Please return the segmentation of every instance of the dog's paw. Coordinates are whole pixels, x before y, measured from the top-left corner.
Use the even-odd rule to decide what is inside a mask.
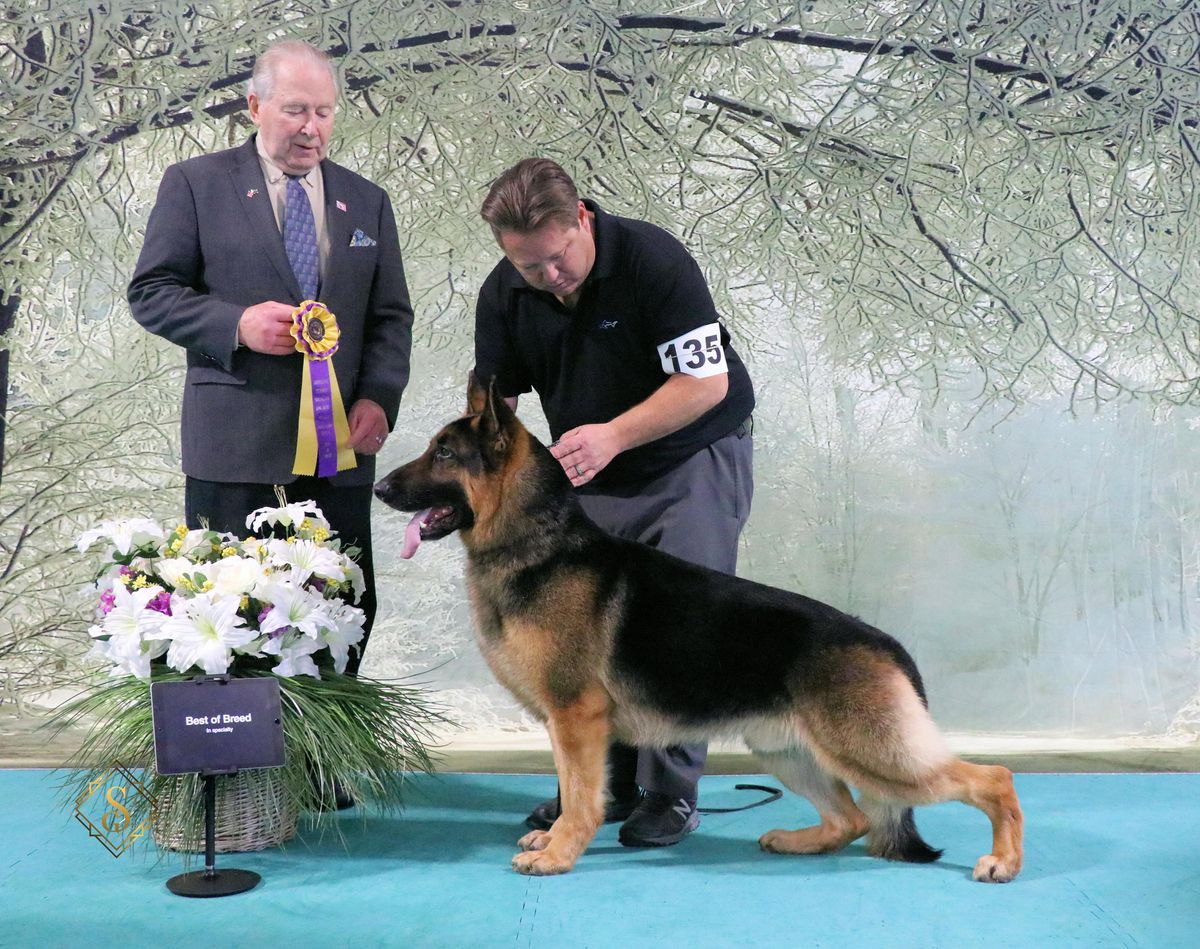
[[[759,846],[763,851],[782,854],[820,854],[840,850],[848,842],[845,835],[832,835],[819,826],[796,830],[774,829],[762,835],[759,839]]]
[[[1014,865],[992,854],[987,854],[980,858],[974,869],[973,876],[974,881],[989,883],[1007,883],[1016,877],[1019,871],[1019,865]]]
[[[543,830],[534,830],[520,838],[517,845],[524,851],[540,851],[545,849],[550,843],[552,839],[550,832]]]
[[[512,857],[512,868],[519,873],[532,876],[555,875],[565,873],[572,869],[574,861],[569,862],[552,856],[544,851],[529,850]]]

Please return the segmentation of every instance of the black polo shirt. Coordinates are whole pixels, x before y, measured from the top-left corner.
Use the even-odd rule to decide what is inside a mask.
[[[649,397],[667,380],[657,346],[720,320],[700,268],[682,244],[663,229],[646,222],[609,215],[589,200],[585,206],[594,213],[596,260],[573,309],[563,306],[552,293],[531,288],[506,257],[491,271],[479,294],[476,317],[476,377],[485,383],[494,377],[499,394],[511,397],[537,391],[554,440],[579,425],[607,422]],[[680,430],[620,454],[582,490],[632,484],[656,476],[737,428],[753,412],[754,395],[746,368],[730,344],[728,331],[719,327],[728,373],[728,393],[722,402]]]

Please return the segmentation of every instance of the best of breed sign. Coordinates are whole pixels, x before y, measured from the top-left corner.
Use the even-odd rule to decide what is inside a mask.
[[[157,771],[161,774],[202,773],[229,773],[244,769],[281,767],[285,761],[279,682],[274,677],[242,678],[215,676],[180,682],[158,682],[151,686],[152,710]]]

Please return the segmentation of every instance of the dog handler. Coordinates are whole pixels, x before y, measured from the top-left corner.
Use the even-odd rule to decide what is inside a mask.
[[[551,450],[576,488],[586,513],[609,533],[645,543],[689,561],[731,574],[735,573],[738,538],[748,516],[753,491],[751,421],[754,397],[749,377],[720,320],[700,268],[682,244],[657,225],[605,213],[594,201],[580,199],[571,177],[552,160],[531,157],[497,177],[480,209],[505,255],[486,279],[477,300],[475,375],[484,383],[494,378],[497,391],[515,408],[520,394],[537,391],[554,440]],[[706,759],[706,744],[636,749],[614,742],[609,751],[610,778],[605,822],[624,821],[618,837],[625,846],[665,846],[677,843],[698,825],[697,787]],[[560,813],[556,798],[538,805],[525,821],[532,829],[547,829]]]

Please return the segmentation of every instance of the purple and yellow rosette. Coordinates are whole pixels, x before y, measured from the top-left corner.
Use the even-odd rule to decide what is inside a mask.
[[[355,454],[349,446],[350,435],[349,426],[331,358],[339,347],[340,332],[334,315],[321,303],[310,300],[303,303],[293,311],[290,332],[295,341],[295,349],[305,356],[296,451],[293,469],[294,474],[326,477],[356,467]]]

